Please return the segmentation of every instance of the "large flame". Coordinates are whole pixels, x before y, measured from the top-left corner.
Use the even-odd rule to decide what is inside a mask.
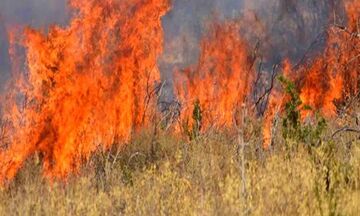
[[[201,42],[201,51],[198,64],[182,71],[176,73],[176,92],[179,99],[184,106],[181,115],[181,121],[193,124],[192,114],[194,109],[194,105],[198,100],[203,113],[202,128],[206,129],[212,126],[222,126],[229,127],[233,125],[237,113],[240,114],[241,107],[246,104],[246,98],[250,92],[253,75],[252,67],[254,60],[249,56],[247,44],[241,39],[239,26],[235,21],[223,24],[217,23],[213,24],[211,30]]]
[[[319,57],[309,66],[305,66],[295,73],[305,76],[300,85],[301,90],[300,97],[303,103],[310,106],[315,110],[319,111],[326,117],[331,117],[336,115],[336,109],[335,102],[347,96],[351,96],[358,93],[360,69],[359,67],[360,63],[359,59],[360,49],[359,25],[360,9],[360,2],[347,2],[346,6],[348,17],[348,26],[332,26],[328,31],[328,41],[324,54]],[[304,112],[303,117],[307,114]]]
[[[11,122],[12,130],[10,142],[0,153],[0,182],[12,179],[27,158],[37,152],[42,156],[45,175],[51,178],[64,178],[71,172],[77,172],[82,162],[89,159],[90,155],[99,148],[107,149],[117,140],[124,142],[128,139],[133,131],[149,122],[149,113],[154,107],[150,99],[155,83],[160,77],[157,60],[162,51],[163,35],[160,18],[169,10],[169,0],[129,0],[125,1],[109,0],[71,0],[70,4],[76,14],[66,29],[55,25],[45,34],[32,29],[26,29],[22,43],[26,49],[27,73],[16,73],[16,92],[5,101],[4,118]]]
[[[336,102],[345,101],[347,97],[352,97],[356,94],[359,94],[360,56],[360,2],[356,1],[346,1],[345,4],[348,18],[348,22],[347,26],[341,26],[335,23],[327,31],[327,44],[324,52],[313,60],[303,64],[297,68],[293,68],[288,61],[284,62],[283,72],[291,81],[296,82],[302,104],[310,107],[312,109],[301,109],[301,115],[302,119],[314,115],[315,112],[320,112],[324,117],[329,118],[336,116],[337,112]],[[275,90],[270,97],[268,109],[265,114],[263,133],[264,139],[264,147],[268,148],[271,144],[269,140],[272,135],[271,132],[272,123],[274,119],[275,108],[283,106],[288,98],[279,95],[279,91]]]
[[[153,98],[155,85],[161,79],[156,59],[162,54],[163,34],[160,18],[169,10],[170,4],[169,0],[70,0],[69,4],[73,9],[74,16],[67,27],[54,26],[46,33],[29,28],[19,36],[19,29],[15,28],[9,31],[10,47],[9,53],[12,60],[13,82],[9,85],[12,89],[6,96],[2,95],[0,99],[1,103],[2,121],[6,122],[7,138],[0,140],[0,183],[13,178],[27,158],[37,153],[41,156],[45,175],[51,178],[66,178],[69,174],[78,172],[81,165],[98,149],[109,149],[115,142],[125,143],[139,128],[148,126],[157,107]],[[252,106],[256,80],[262,83],[262,78],[255,76],[256,57],[252,52],[250,41],[256,40],[243,35],[246,19],[213,23],[201,41],[198,63],[185,69],[176,70],[174,83],[175,93],[182,106],[180,121],[191,125],[195,124],[193,117],[197,103],[202,111],[201,128],[205,130],[214,126],[218,128],[238,126],[244,106]],[[360,53],[360,1],[344,0],[347,16],[347,26],[341,26],[335,23],[327,29],[327,42],[322,52],[310,60],[302,62],[295,67],[288,61],[284,61],[283,74],[295,83],[302,103],[314,109],[301,111],[302,118],[312,116],[316,110],[329,118],[337,115],[337,104],[359,93]],[[269,98],[268,108],[265,113],[263,135],[265,148],[271,146],[273,121],[277,113],[281,113],[288,99],[281,90],[275,87]],[[19,47],[26,49],[25,66],[18,52]],[[258,24],[257,30],[264,32],[265,26]],[[271,52],[264,40],[265,52]]]

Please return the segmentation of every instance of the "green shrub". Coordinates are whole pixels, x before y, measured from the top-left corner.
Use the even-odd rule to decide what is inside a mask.
[[[197,138],[200,134],[202,127],[202,111],[199,99],[194,102],[193,114],[192,116],[193,122],[192,127],[190,130],[189,121],[187,121],[183,124],[183,128],[185,132],[185,134],[190,138],[188,139],[193,140]]]
[[[298,144],[303,143],[312,146],[318,145],[321,141],[322,136],[327,127],[326,120],[316,111],[312,122],[304,123],[301,118],[301,111],[313,110],[309,105],[303,104],[301,100],[298,92],[294,83],[287,79],[282,75],[279,80],[283,87],[284,91],[289,98],[285,105],[285,110],[284,115],[282,119],[282,133],[283,137],[286,141],[287,147],[291,148],[295,146],[288,146],[294,143]]]

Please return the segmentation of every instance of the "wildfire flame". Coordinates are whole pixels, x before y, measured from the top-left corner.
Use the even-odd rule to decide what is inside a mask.
[[[192,114],[195,102],[198,100],[203,110],[203,116],[202,127],[204,131],[211,126],[222,126],[229,127],[233,124],[236,113],[246,102],[246,98],[251,90],[251,85],[253,77],[252,67],[254,61],[249,54],[247,44],[239,37],[240,33],[239,25],[235,22],[230,22],[225,24],[215,23],[212,27],[208,35],[204,37],[201,43],[201,51],[198,64],[182,71],[176,73],[176,88],[177,96],[184,106],[181,117],[181,121],[187,121],[191,126],[193,123]]]
[[[311,106],[311,110],[307,109],[301,109],[301,115],[302,119],[314,115],[314,111],[319,111],[324,117],[329,118],[333,117],[337,115],[337,111],[336,102],[340,100],[344,101],[345,99],[359,93],[360,57],[360,3],[356,1],[347,1],[345,5],[348,18],[348,26],[341,26],[335,25],[330,27],[327,31],[328,36],[327,40],[327,44],[323,54],[315,58],[312,62],[301,65],[301,67],[294,69],[287,60],[284,64],[284,74],[297,84],[297,87],[300,94],[300,99],[303,105]],[[270,146],[271,129],[274,118],[275,107],[282,107],[286,102],[287,98],[279,96],[279,92],[275,91],[270,97],[270,101],[265,116],[263,131],[264,143],[264,147],[267,148]]]
[[[88,160],[91,154],[99,148],[106,149],[118,140],[125,142],[135,130],[149,122],[149,107],[149,98],[156,81],[161,79],[156,59],[162,53],[163,33],[160,18],[169,10],[170,4],[168,0],[138,0],[124,1],[108,0],[104,1],[92,0],[71,0],[70,5],[76,14],[67,28],[53,26],[47,34],[29,28],[25,30],[22,43],[26,50],[27,73],[16,74],[16,91],[5,101],[4,116],[12,123],[10,143],[0,153],[0,182],[12,179],[27,158],[37,152],[42,156],[44,173],[50,178],[65,178],[69,173],[78,171],[82,162]]]
[[[28,28],[19,36],[18,29],[9,30],[10,45],[9,51],[12,61],[13,82],[9,84],[10,91],[5,95],[1,95],[2,120],[6,121],[8,135],[0,148],[0,184],[13,179],[27,158],[38,153],[42,158],[44,175],[51,179],[65,179],[69,174],[78,172],[82,164],[98,149],[108,149],[115,143],[124,143],[131,138],[132,133],[150,124],[158,104],[153,99],[155,86],[160,80],[160,74],[157,62],[158,57],[162,54],[163,34],[161,19],[170,9],[170,0],[130,0],[126,1],[110,0],[70,0],[69,5],[73,10],[74,16],[67,27],[53,26],[46,33]],[[187,122],[190,126],[194,124],[193,114],[197,101],[202,110],[201,129],[206,130],[214,126],[230,128],[239,124],[243,108],[252,106],[256,76],[256,57],[252,50],[251,42],[242,36],[241,26],[245,23],[236,21],[215,21],[201,41],[198,63],[187,68],[176,70],[174,82],[175,95],[181,103],[182,109],[179,117],[181,122]],[[317,111],[330,118],[337,114],[337,104],[359,93],[360,53],[360,1],[346,0],[345,5],[348,19],[347,26],[340,26],[335,23],[326,30],[327,42],[323,51],[310,60],[295,66],[288,61],[284,61],[282,70],[284,75],[294,82],[303,104],[312,107],[312,110],[302,110],[301,115],[303,119]],[[271,146],[273,121],[277,113],[281,113],[288,99],[281,89],[274,88],[269,97],[268,106],[264,116],[263,135],[265,149]],[[25,65],[17,52],[18,47],[26,48]]]

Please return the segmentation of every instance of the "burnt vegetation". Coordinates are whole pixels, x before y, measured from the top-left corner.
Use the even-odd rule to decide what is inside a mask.
[[[13,73],[12,81],[6,87],[10,89],[1,95],[0,144],[0,215],[160,215],[359,215],[360,196],[360,2],[353,0],[335,1],[269,1],[267,5],[280,13],[268,20],[265,9],[251,10],[231,20],[218,18],[208,24],[199,42],[199,53],[195,64],[174,68],[171,85],[161,79],[158,60],[162,53],[164,38],[161,20],[171,9],[171,1],[133,0],[126,2],[122,1],[70,0],[71,5],[76,12],[68,27],[53,26],[47,33],[31,29],[25,30],[20,41],[14,32],[9,34]],[[19,46],[26,49],[26,68],[19,67],[17,58]],[[304,29],[313,29],[318,25],[323,28],[316,32],[305,32]],[[305,6],[321,12],[304,11]],[[244,1],[250,9],[255,2]],[[168,95],[169,85],[173,94],[169,101]],[[252,28],[246,31],[247,25],[251,24]]]

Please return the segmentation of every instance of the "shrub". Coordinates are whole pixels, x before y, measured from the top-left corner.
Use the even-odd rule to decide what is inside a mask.
[[[282,119],[282,133],[283,137],[286,141],[287,147],[292,148],[289,144],[294,143],[304,143],[308,145],[313,146],[318,145],[321,141],[322,134],[326,130],[327,126],[326,120],[321,116],[319,112],[313,111],[315,113],[314,118],[312,122],[304,123],[301,118],[301,111],[313,110],[309,105],[303,104],[301,100],[298,92],[294,83],[287,79],[283,76],[280,76],[279,80],[282,85],[283,89],[286,94],[288,99],[285,105],[285,110],[284,115]]]

